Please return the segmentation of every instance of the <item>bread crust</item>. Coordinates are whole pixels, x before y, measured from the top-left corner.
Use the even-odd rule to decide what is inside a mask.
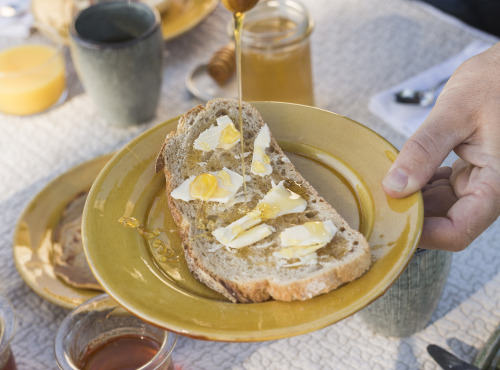
[[[189,167],[200,158],[191,145],[199,134],[215,122],[215,115],[228,114],[236,125],[235,112],[239,104],[233,99],[215,99],[207,103],[206,107],[197,106],[188,111],[180,118],[177,131],[168,134],[158,156],[156,167],[157,171],[163,170],[165,175],[168,206],[177,225],[187,264],[194,277],[210,288],[220,293],[230,301],[243,303],[258,302],[274,299],[283,301],[304,300],[333,290],[359,277],[369,269],[371,261],[370,250],[368,243],[361,233],[349,227],[347,223],[317,192],[297,171],[285,155],[271,134],[270,156],[273,160],[273,172],[274,180],[284,179],[299,186],[301,191],[307,196],[307,207],[303,214],[282,215],[283,220],[278,227],[291,223],[331,219],[339,230],[322,255],[316,267],[280,267],[283,271],[273,263],[271,253],[250,250],[257,255],[246,256],[244,252],[233,252],[223,247],[209,237],[207,231],[200,231],[194,218],[201,207],[215,218],[218,227],[242,216],[237,214],[231,215],[232,210],[221,210],[215,206],[202,205],[200,201],[184,202],[171,197],[171,192],[186,178],[196,173]],[[253,145],[254,133],[263,126],[264,122],[258,111],[248,103],[243,103],[245,144],[248,140]],[[219,153],[222,157],[208,158],[223,167],[227,164],[223,155]],[[267,189],[258,190],[251,188],[250,191],[264,194]],[[224,213],[225,221],[219,220]]]

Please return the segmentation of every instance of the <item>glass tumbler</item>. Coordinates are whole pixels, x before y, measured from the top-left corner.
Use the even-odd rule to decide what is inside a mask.
[[[83,303],[74,310],[62,321],[55,338],[54,349],[56,360],[60,369],[84,369],[121,368],[149,370],[155,369],[168,370],[173,370],[172,353],[177,339],[177,335],[164,330],[147,323],[125,310],[106,294],[102,294]]]
[[[0,370],[16,370],[15,360],[10,347],[11,341],[14,335],[16,324],[16,317],[14,309],[10,301],[4,296],[0,294]]]
[[[21,39],[15,39],[10,45],[0,52],[0,111],[8,114],[24,116],[42,112],[64,101],[67,95],[65,59],[64,54],[64,44],[54,30],[48,27],[37,26],[35,29],[43,33],[43,35],[37,35],[28,42]]]
[[[310,39],[314,26],[305,6],[297,0],[261,0],[256,6],[245,14],[241,35],[241,55],[242,91],[243,99],[247,101],[282,101],[310,105],[314,105],[314,97],[312,71]]]

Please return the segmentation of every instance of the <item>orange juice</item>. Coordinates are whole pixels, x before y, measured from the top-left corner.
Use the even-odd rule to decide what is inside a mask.
[[[243,25],[242,36],[241,60],[242,76],[242,91],[244,100],[251,101],[260,100],[292,102],[308,105],[314,105],[314,100],[310,43],[309,39],[313,26],[305,8],[299,3],[292,0],[284,0],[280,2],[264,2],[258,5],[248,13]]]
[[[34,44],[14,47],[0,52],[0,110],[6,113],[18,115],[28,115],[43,111],[56,103],[65,90],[66,83],[64,59],[61,50],[51,46]]]

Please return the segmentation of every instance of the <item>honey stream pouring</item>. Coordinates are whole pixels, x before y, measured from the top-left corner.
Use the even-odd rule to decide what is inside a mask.
[[[241,35],[242,25],[244,17],[244,13],[252,8],[257,4],[258,0],[221,0],[223,5],[230,11],[233,13],[234,25],[235,50],[236,56],[236,67],[238,91],[239,117],[240,140],[241,150],[241,166],[243,181],[243,186],[245,197],[245,204],[247,200],[247,194],[246,181],[244,157],[244,143],[242,111],[242,98],[241,75]]]

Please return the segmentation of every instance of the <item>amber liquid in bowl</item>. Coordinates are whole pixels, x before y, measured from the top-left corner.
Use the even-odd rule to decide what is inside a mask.
[[[8,356],[9,356],[7,362],[3,368],[0,369],[4,370],[17,370],[17,368],[13,354],[11,350],[10,349],[6,352]],[[1,367],[1,362],[0,365]]]
[[[117,369],[132,369],[139,368],[151,360],[158,352],[160,348],[160,344],[155,340],[149,337],[141,335],[128,334],[111,338],[100,343],[93,348],[89,348],[83,357],[80,367],[84,370]],[[169,358],[161,369],[169,370],[174,368]]]

